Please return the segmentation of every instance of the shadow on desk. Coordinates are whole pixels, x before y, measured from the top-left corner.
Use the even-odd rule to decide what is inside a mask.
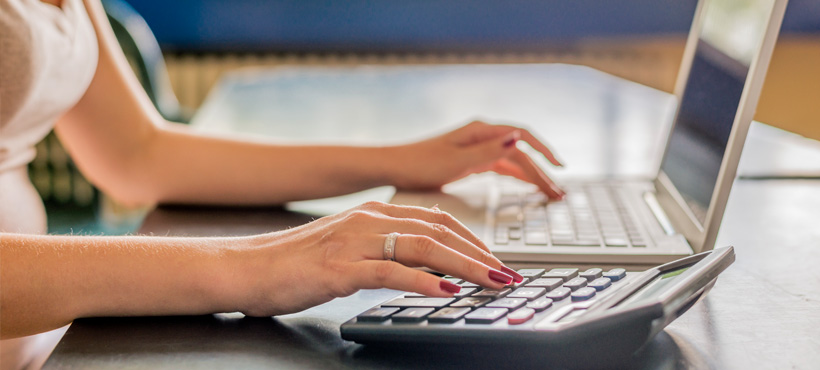
[[[77,320],[59,350],[62,360],[82,368],[107,367],[178,368],[335,368],[377,369],[460,368],[481,369],[566,367],[561,364],[544,358],[537,348],[416,347],[384,348],[360,345],[341,340],[337,322],[319,322],[312,318],[248,318],[236,313],[198,316],[124,318],[101,318]],[[676,369],[709,367],[691,361],[702,357],[688,343],[664,331],[657,335],[649,345],[634,358],[624,362],[600,364],[604,368],[628,368]]]

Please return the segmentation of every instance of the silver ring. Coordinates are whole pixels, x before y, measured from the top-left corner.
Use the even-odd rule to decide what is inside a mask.
[[[388,234],[384,243],[383,256],[384,260],[395,261],[395,247],[397,238],[400,234],[396,232]]]

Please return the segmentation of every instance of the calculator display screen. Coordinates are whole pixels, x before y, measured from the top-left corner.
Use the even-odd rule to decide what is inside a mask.
[[[634,302],[655,298],[664,292],[673,283],[678,280],[677,278],[683,273],[688,270],[690,266],[689,266],[665,272],[659,275],[625,300],[618,304],[619,306],[623,305],[627,305]]]

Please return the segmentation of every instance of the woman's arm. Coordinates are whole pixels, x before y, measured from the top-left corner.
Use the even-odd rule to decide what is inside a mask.
[[[524,153],[507,144],[521,138],[546,155],[554,164],[558,164],[546,147],[524,130],[513,127],[474,123],[454,132],[418,143],[391,147],[292,146],[196,134],[183,125],[166,122],[156,111],[131,71],[112,32],[100,3],[96,0],[85,1],[96,30],[100,48],[98,68],[89,88],[79,103],[58,122],[57,133],[85,175],[106,192],[123,201],[140,203],[161,202],[236,204],[277,204],[292,200],[317,198],[353,192],[381,185],[394,185],[407,188],[434,188],[473,172],[492,170],[518,177],[537,184],[553,198],[563,194]]]
[[[0,233],[0,312],[0,338],[7,338],[32,334],[60,327],[78,317],[193,314],[240,311],[257,317],[296,312],[363,289],[384,287],[416,292],[435,297],[452,297],[459,287],[439,277],[409,267],[424,266],[494,289],[523,278],[491,255],[484,244],[464,226],[447,214],[435,209],[368,203],[351,210],[284,231],[256,236],[215,238],[39,236]],[[386,236],[394,232],[401,233],[395,244],[395,262],[384,260],[383,249]]]

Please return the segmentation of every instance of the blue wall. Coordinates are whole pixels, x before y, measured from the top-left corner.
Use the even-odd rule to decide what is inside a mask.
[[[534,1],[452,0],[442,1],[420,0],[358,0],[336,1],[296,0],[179,0],[170,2],[155,0],[127,0],[143,15],[164,48],[174,50],[370,51],[381,52],[424,51],[495,51],[536,50],[568,44],[575,40],[592,37],[661,34],[685,34],[688,30],[697,0],[548,0]],[[820,32],[820,0],[792,0],[787,11],[783,32]]]

